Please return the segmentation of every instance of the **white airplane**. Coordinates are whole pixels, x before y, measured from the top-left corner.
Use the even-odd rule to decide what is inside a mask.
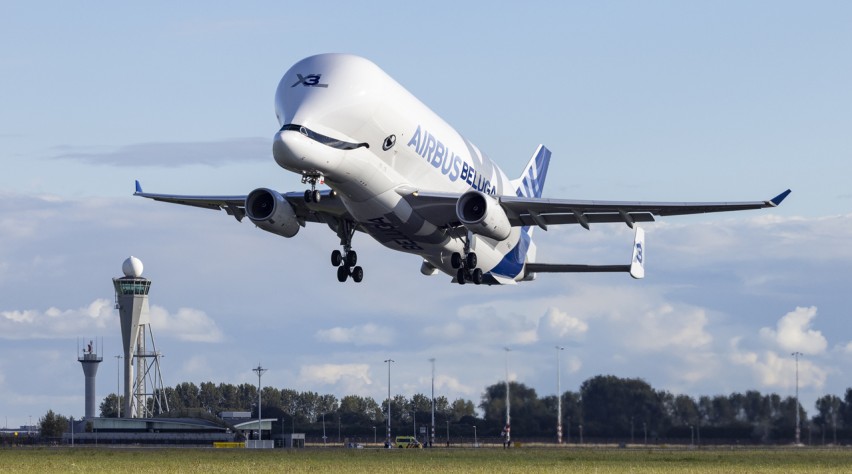
[[[475,146],[377,66],[364,58],[346,54],[321,54],[298,61],[281,79],[275,97],[276,115],[281,128],[273,137],[272,152],[277,165],[302,176],[302,183],[311,186],[307,191],[283,193],[267,188],[254,189],[246,196],[188,196],[145,193],[137,181],[135,195],[160,201],[221,210],[241,221],[245,215],[260,229],[285,237],[294,237],[307,222],[324,223],[339,235],[342,249],[331,252],[331,264],[337,268],[338,281],[362,281],[364,274],[351,243],[358,230],[391,249],[422,257],[421,273],[429,276],[443,271],[460,284],[512,284],[535,279],[537,273],[580,272],[629,272],[635,279],[644,277],[644,233],[636,223],[655,221],[653,217],[767,208],[779,205],[790,189],[767,201],[689,203],[570,200],[541,198],[552,152],[540,145],[518,178],[511,179]],[[534,228],[576,223],[589,230],[591,224],[620,222],[636,229],[631,263],[622,265],[583,265],[538,263],[532,237]],[[320,191],[316,186],[323,183],[331,189]]]

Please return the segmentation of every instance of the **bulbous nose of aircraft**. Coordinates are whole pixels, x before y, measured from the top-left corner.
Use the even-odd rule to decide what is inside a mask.
[[[304,174],[319,174],[330,176],[336,171],[343,161],[346,151],[368,145],[364,144],[353,144],[330,138],[303,127],[295,125],[287,125],[273,136],[273,155],[275,160],[281,167],[294,172]]]
[[[277,164],[286,169],[296,172],[300,172],[305,171],[305,161],[311,150],[312,141],[302,134],[292,130],[283,130],[276,133],[273,138],[273,156]]]

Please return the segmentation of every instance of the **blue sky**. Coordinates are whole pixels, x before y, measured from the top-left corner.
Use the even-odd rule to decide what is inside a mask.
[[[0,9],[0,166],[0,413],[15,427],[52,409],[67,415],[82,415],[83,380],[74,355],[77,337],[103,337],[108,357],[120,351],[110,280],[131,253],[143,259],[150,278],[166,383],[213,381],[252,382],[257,361],[269,367],[264,383],[339,395],[355,392],[381,399],[386,390],[382,359],[396,359],[394,393],[427,392],[430,357],[436,357],[439,393],[478,401],[482,388],[503,378],[503,346],[511,345],[511,376],[547,395],[555,392],[554,344],[565,344],[563,388],[571,389],[598,372],[644,378],[656,387],[696,395],[752,389],[792,394],[792,350],[803,351],[802,395],[809,413],[817,395],[845,391],[852,352],[847,281],[852,265],[852,193],[847,183],[852,161],[852,62],[851,6],[844,2],[620,2],[491,4],[486,8],[454,2],[330,2],[320,11],[308,2],[257,2],[237,7],[199,3],[129,5],[21,2]],[[554,151],[544,196],[564,198],[689,201],[767,199],[789,187],[794,192],[780,208],[764,212],[666,219],[648,227],[648,274],[641,283],[617,275],[548,276],[516,288],[457,288],[444,277],[421,277],[417,258],[392,253],[363,238],[355,242],[368,276],[360,286],[338,284],[326,259],[338,241],[326,228],[312,227],[287,241],[220,214],[131,198],[135,178],[150,192],[245,194],[258,187],[300,191],[299,177],[277,168],[268,149],[276,125],[272,100],[279,77],[297,60],[319,52],[350,52],[372,59],[514,176],[540,142]],[[629,252],[630,232],[625,226],[596,226],[590,231],[566,227],[536,234],[540,258],[550,261],[613,263]],[[114,360],[100,368],[98,398],[114,390]]]

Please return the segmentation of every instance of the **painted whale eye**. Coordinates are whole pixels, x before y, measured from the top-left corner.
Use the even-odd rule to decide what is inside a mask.
[[[392,134],[393,135],[390,135],[384,140],[383,145],[383,150],[386,151],[393,147],[395,145],[396,141],[396,136]]]

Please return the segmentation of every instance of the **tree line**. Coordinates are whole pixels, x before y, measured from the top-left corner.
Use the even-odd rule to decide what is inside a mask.
[[[567,442],[616,442],[789,443],[795,440],[796,414],[798,409],[801,429],[800,440],[807,444],[834,443],[852,438],[852,388],[847,389],[844,398],[828,394],[818,399],[812,418],[793,397],[751,390],[723,395],[693,397],[655,389],[642,379],[600,375],[584,381],[578,391],[566,391],[561,395],[563,440]],[[303,432],[316,439],[324,432],[340,436],[384,439],[387,422],[387,400],[377,401],[370,397],[347,395],[339,399],[334,395],[264,386],[261,396],[263,418],[276,418],[281,423],[273,423],[273,432]],[[444,395],[435,398],[435,439],[443,440],[447,431],[452,431],[451,437],[473,438],[474,428],[481,438],[500,438],[505,423],[506,383],[499,382],[485,388],[478,403],[460,398],[450,402]],[[185,382],[163,389],[170,411],[156,416],[202,416],[211,419],[225,411],[251,411],[253,417],[257,416],[257,387],[251,384],[201,383]],[[514,440],[556,440],[558,398],[554,395],[539,397],[534,388],[512,381],[509,385],[511,412],[511,433]],[[432,407],[429,395],[415,394],[411,398],[396,394],[390,401],[392,435],[413,433],[414,427],[431,425]],[[117,417],[121,398],[111,393],[100,403],[100,416]],[[63,417],[50,411],[40,422],[43,434],[61,429]]]

